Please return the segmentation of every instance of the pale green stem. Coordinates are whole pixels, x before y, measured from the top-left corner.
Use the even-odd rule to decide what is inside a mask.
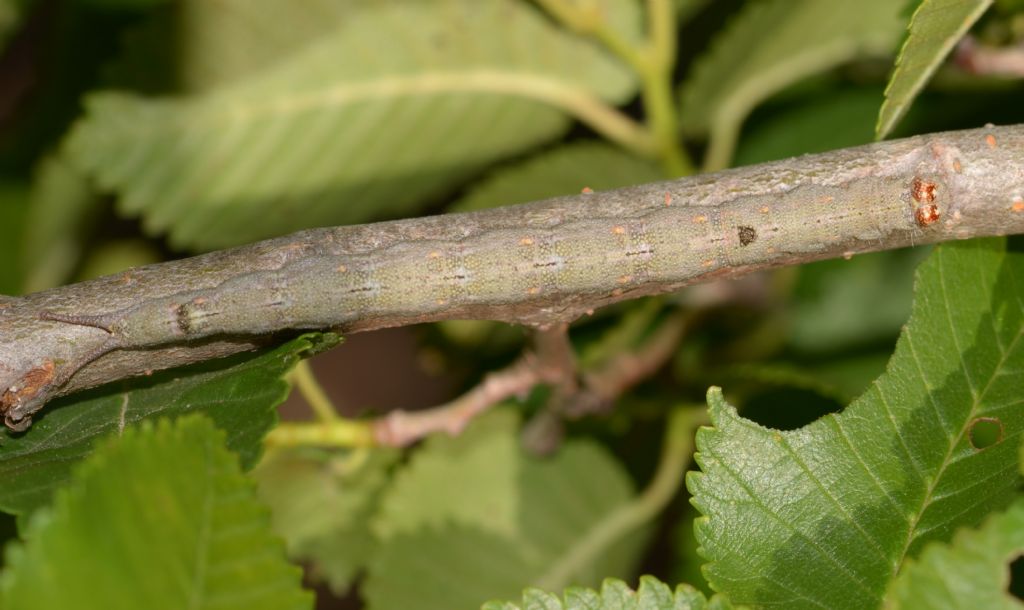
[[[292,372],[292,378],[297,388],[310,406],[317,418],[323,422],[333,422],[339,420],[339,416],[332,402],[317,380],[307,360],[300,360]]]
[[[676,21],[674,0],[648,0],[648,40],[639,47],[620,36],[619,32],[609,26],[607,20],[595,2],[581,6],[565,0],[538,0],[539,4],[566,27],[597,39],[636,71],[641,80],[643,102],[648,120],[647,130],[652,135],[656,145],[654,152],[660,159],[666,172],[673,177],[692,174],[695,168],[680,143],[677,109],[672,92],[672,79],[676,50]],[[632,146],[634,152],[649,155],[651,151]]]
[[[662,74],[660,70],[654,70],[643,77],[643,101],[648,120],[660,153],[660,159],[664,169],[672,177],[691,175],[695,170],[691,160],[681,144],[679,133],[678,115],[676,111],[674,98],[671,92],[670,77]]]
[[[666,66],[670,73],[674,66],[677,52],[677,17],[675,7],[675,0],[648,0],[647,4],[648,28],[648,35],[659,65]]]
[[[671,176],[682,176],[694,173],[694,166],[681,144],[679,120],[676,101],[672,91],[672,79],[677,49],[677,26],[674,0],[647,0],[648,40],[642,55],[643,61],[637,67],[643,82],[643,97],[650,128],[659,147],[664,168]]]
[[[603,14],[601,7],[596,3],[590,3],[583,6],[567,0],[537,0],[540,5],[565,26],[581,34],[590,36],[598,40],[614,53],[634,68],[638,68],[644,61],[641,51],[635,46],[620,36],[618,32],[608,26],[607,16]]]
[[[729,124],[713,125],[709,133],[708,147],[705,154],[702,171],[707,173],[720,171],[730,166],[739,136],[739,129],[735,122],[730,121]]]
[[[658,515],[672,499],[684,481],[685,470],[693,453],[693,434],[695,427],[705,421],[706,411],[702,409],[680,407],[673,410],[668,419],[661,457],[654,477],[642,494],[634,500],[611,513],[593,527],[582,539],[580,543],[575,546],[545,573],[534,585],[543,590],[559,590],[568,584],[574,575],[583,567],[591,564],[595,558],[608,551],[611,546],[625,536],[631,534]]]
[[[377,446],[371,421],[350,420],[337,418],[333,421],[297,423],[287,422],[282,423],[268,433],[265,440],[267,447],[285,447],[308,446],[357,448]]]

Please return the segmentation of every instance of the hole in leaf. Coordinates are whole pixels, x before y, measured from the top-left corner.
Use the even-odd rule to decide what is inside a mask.
[[[1008,588],[1008,593],[1018,599],[1024,601],[1024,556],[1019,556],[1009,564],[1010,578],[1010,582]]]
[[[971,444],[974,448],[979,450],[987,448],[997,444],[1003,440],[1003,427],[1002,423],[998,418],[982,417],[974,420],[971,424],[969,432],[969,436]]]

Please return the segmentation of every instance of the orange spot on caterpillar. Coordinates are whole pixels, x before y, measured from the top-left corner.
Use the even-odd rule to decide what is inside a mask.
[[[621,284],[625,284],[630,282],[633,280],[633,276],[629,275],[624,275],[619,277],[617,281]]]
[[[539,294],[541,288],[534,286],[527,288],[527,293],[531,295],[534,295]]]
[[[702,266],[705,267],[710,267],[714,265],[714,260],[712,259],[708,259],[703,261]]]
[[[770,210],[769,206],[765,205],[760,208],[760,212],[764,214],[768,214],[770,211]]]
[[[918,225],[922,227],[926,227],[938,221],[940,217],[938,206],[933,203],[927,203],[915,209],[915,218]]]
[[[832,203],[836,199],[832,196],[827,196],[827,195],[819,198],[819,202],[825,204]]]
[[[1024,199],[1018,197],[1013,200],[1011,207],[1011,211],[1018,213],[1024,212]]]
[[[707,216],[703,215],[699,215],[695,217],[694,216],[693,221],[694,223],[701,224],[706,223],[708,219]]]
[[[611,296],[613,297],[617,297],[622,295],[623,294],[623,290],[619,288],[616,288],[611,291]]]
[[[591,194],[595,191],[589,187],[583,187],[580,193],[585,194]]]
[[[534,244],[534,240],[530,238],[526,237],[519,239],[519,244],[525,246],[532,245]]]
[[[441,253],[438,251],[433,251],[428,254],[428,258],[432,259],[436,259],[441,257]]]
[[[954,160],[952,166],[955,172],[957,173],[961,173],[962,171],[962,166],[959,160]]]
[[[444,306],[446,305],[448,301],[447,300],[442,298],[438,298],[435,303],[439,306]]]
[[[336,271],[340,273],[344,273],[347,271],[347,267],[343,264],[339,264],[336,269]]]
[[[996,138],[991,134],[985,135],[985,141],[988,146],[992,149],[996,148],[997,144]]]
[[[626,228],[622,226],[616,226],[612,228],[612,233],[618,235],[624,235],[626,232]]]
[[[664,197],[664,205],[667,207],[671,205],[672,201],[672,196],[670,192],[665,192]]]
[[[929,203],[933,202],[936,198],[937,184],[915,177],[912,182],[911,195],[914,200],[918,202]]]

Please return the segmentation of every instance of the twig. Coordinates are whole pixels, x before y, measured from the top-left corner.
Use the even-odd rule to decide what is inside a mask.
[[[967,71],[979,75],[990,75],[1011,78],[1024,78],[1024,42],[1020,42],[1014,45],[1003,47],[995,47],[982,45],[972,36],[965,36],[958,45],[954,57],[955,63]]]
[[[338,413],[332,402],[316,378],[308,361],[300,360],[296,365],[291,374],[299,391],[305,399],[317,417],[322,422],[333,422],[339,419]]]
[[[460,397],[447,404],[416,412],[396,410],[373,422],[374,436],[379,445],[400,447],[408,445],[434,432],[442,431],[452,435],[458,435],[474,417],[500,402],[512,397],[523,396],[539,383],[550,383],[566,394],[575,391],[575,370],[571,345],[568,340],[567,325],[559,325],[537,331],[535,352],[526,352],[521,359],[505,369],[486,375],[482,382]]]
[[[482,383],[451,403],[417,412],[394,411],[374,422],[375,437],[380,445],[405,446],[435,432],[442,431],[454,435],[459,434],[474,417],[508,398],[525,395],[534,385],[547,382],[556,388],[555,411],[573,417],[579,417],[593,410],[592,406],[609,404],[617,397],[661,368],[672,355],[685,330],[686,318],[685,314],[673,314],[658,328],[658,332],[640,348],[617,356],[596,370],[584,374],[582,388],[579,383],[571,345],[565,325],[537,332],[536,352],[527,354],[519,361],[507,368],[487,375]]]
[[[689,317],[685,312],[672,313],[658,328],[656,333],[638,349],[620,353],[598,369],[584,373],[584,390],[598,399],[587,403],[601,402],[609,404],[628,390],[649,377],[662,368],[675,352],[686,330]],[[580,416],[580,412],[575,412],[571,415]]]
[[[536,326],[564,323],[603,305],[758,270],[910,245],[1024,232],[1024,125],[944,133],[892,141],[677,180],[470,213],[307,231],[230,250],[164,263],[19,298],[0,298],[0,409],[8,426],[24,430],[33,415],[51,398],[116,380],[248,350],[278,340],[274,333],[333,328],[348,332],[446,319],[490,319]]]

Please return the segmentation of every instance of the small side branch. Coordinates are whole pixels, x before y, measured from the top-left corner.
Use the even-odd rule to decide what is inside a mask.
[[[536,384],[549,383],[557,388],[559,394],[569,395],[576,391],[574,359],[566,325],[560,324],[537,331],[534,351],[525,353],[517,362],[502,370],[488,374],[479,385],[450,403],[422,411],[412,412],[397,410],[373,422],[374,436],[379,445],[400,447],[406,446],[434,432],[446,432],[452,435],[458,435],[472,419],[498,403],[514,397],[524,397]]]
[[[437,431],[458,436],[472,420],[492,407],[511,398],[523,398],[537,384],[550,384],[555,390],[552,400],[555,412],[565,416],[577,418],[610,404],[620,395],[658,371],[670,359],[686,329],[686,316],[676,312],[662,323],[653,337],[639,348],[616,356],[593,370],[583,373],[581,385],[566,325],[557,325],[537,332],[534,349],[506,368],[486,375],[481,383],[451,402],[421,411],[396,410],[376,419],[363,421],[321,417],[319,422],[285,423],[270,433],[267,440],[269,445],[319,445],[353,447],[380,446],[405,447]]]
[[[972,36],[967,36],[958,44],[954,57],[955,63],[964,69],[974,74],[1013,78],[1024,78],[1024,41],[1005,47],[994,47],[981,44]]]

